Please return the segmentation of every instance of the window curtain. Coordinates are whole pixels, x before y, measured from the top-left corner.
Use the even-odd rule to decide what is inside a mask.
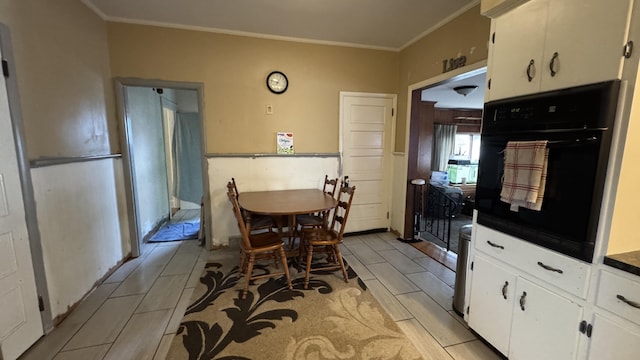
[[[173,140],[174,146],[173,145],[176,173],[176,194],[179,199],[198,204],[201,204],[202,190],[202,174],[200,130],[200,119],[198,113],[181,113],[177,112],[175,120],[175,128]]]
[[[432,156],[431,167],[433,171],[447,171],[448,161],[453,152],[455,143],[455,137],[457,130],[457,126],[449,124],[434,124],[434,136]]]

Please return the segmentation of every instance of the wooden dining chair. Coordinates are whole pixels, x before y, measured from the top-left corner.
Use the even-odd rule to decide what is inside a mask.
[[[338,203],[334,211],[330,226],[320,227],[309,227],[302,230],[302,239],[301,258],[306,252],[306,269],[304,287],[308,289],[309,280],[311,271],[326,270],[334,270],[341,269],[345,282],[349,282],[346,270],[339,247],[342,242],[347,220],[349,214],[355,191],[355,186],[342,185],[338,193]],[[316,267],[312,269],[312,261],[314,253],[323,253],[327,254],[327,264]]]
[[[297,223],[301,228],[301,230],[307,228],[319,228],[324,227],[327,225],[331,209],[326,211],[320,212],[312,214],[308,214],[298,215],[296,218]],[[339,178],[329,179],[328,175],[325,175],[325,178],[323,188],[323,192],[333,198],[335,197],[336,189],[338,188]]]
[[[241,250],[240,267],[241,271],[245,274],[246,280],[245,285],[241,294],[241,299],[245,299],[251,279],[252,280],[285,275],[289,289],[293,289],[291,281],[283,242],[279,234],[270,231],[253,234],[250,234],[246,226],[242,212],[239,206],[236,192],[232,182],[228,182],[228,197],[232,205],[233,211],[236,218],[242,239],[240,245]],[[284,270],[263,274],[253,275],[253,268],[256,261],[263,259],[273,259],[277,270],[279,260],[282,265]]]
[[[272,217],[268,215],[256,214],[249,214],[250,218],[250,227],[249,231],[252,232],[260,230],[265,230],[272,231],[273,228],[280,228],[282,224],[278,224]],[[232,176],[231,181],[237,199],[239,196],[239,194],[235,179]]]

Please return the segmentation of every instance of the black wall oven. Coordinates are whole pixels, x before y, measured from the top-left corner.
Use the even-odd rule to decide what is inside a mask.
[[[485,104],[483,119],[478,179],[476,193],[477,223],[584,261],[592,262],[598,223],[620,84],[616,80],[607,82],[489,102]],[[541,211],[536,211],[520,207],[517,211],[512,211],[509,204],[500,200],[504,169],[504,150],[508,141],[530,141],[547,140],[549,150],[546,185]]]

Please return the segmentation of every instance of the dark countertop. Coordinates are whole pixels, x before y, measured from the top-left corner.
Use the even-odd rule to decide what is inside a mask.
[[[624,253],[618,254],[608,255],[604,257],[604,264],[608,265],[633,274],[640,276],[640,250]]]

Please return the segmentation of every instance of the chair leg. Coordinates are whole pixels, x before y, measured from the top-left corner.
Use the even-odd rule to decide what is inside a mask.
[[[300,273],[303,256],[306,254],[306,243],[304,237],[304,232],[301,231],[300,236],[298,254],[297,269]]]
[[[337,245],[333,245],[333,249],[341,268],[345,282],[346,283],[348,283],[348,278],[345,266],[342,258],[341,253],[339,249],[339,245],[335,244]]]
[[[275,269],[279,270],[279,261],[277,260],[281,260],[279,258],[279,253],[276,251],[274,251],[273,256],[274,261],[274,265]]]
[[[241,250],[240,259],[240,263],[239,265],[241,273],[245,273],[245,267],[244,269],[245,263],[246,254],[242,251]]]
[[[249,255],[249,258],[247,272],[245,275],[246,279],[245,285],[243,291],[241,295],[241,299],[245,299],[247,292],[248,294],[248,289],[252,274],[254,264],[255,260],[255,256],[253,253]]]
[[[282,246],[279,250],[281,260],[284,270],[285,275],[287,280],[288,287],[291,291],[292,289],[292,285],[289,272],[287,260],[285,252]]]
[[[309,244],[307,244],[307,251],[306,268],[304,285],[304,289],[308,289],[309,279],[310,277],[311,265],[313,253],[313,245]]]

